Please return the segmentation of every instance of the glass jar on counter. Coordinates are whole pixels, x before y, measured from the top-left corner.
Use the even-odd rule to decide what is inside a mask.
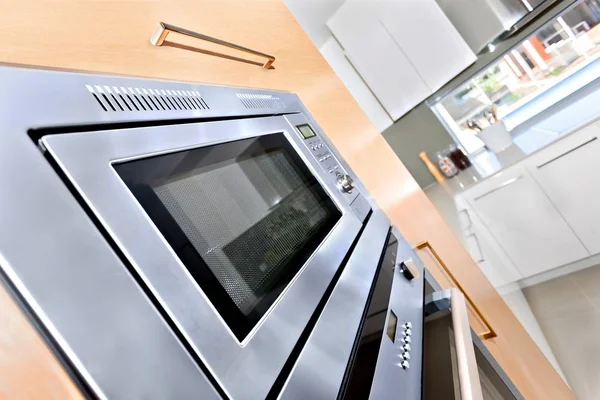
[[[449,151],[445,150],[437,153],[437,159],[438,167],[447,178],[453,177],[459,173],[458,169],[450,157]]]
[[[450,145],[448,149],[449,156],[451,160],[459,170],[464,170],[471,166],[471,162],[461,149],[454,145]]]

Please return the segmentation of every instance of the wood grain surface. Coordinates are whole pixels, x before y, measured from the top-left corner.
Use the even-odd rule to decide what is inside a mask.
[[[68,400],[84,399],[62,367],[1,283],[0,284],[0,400],[35,400],[39,399]]]
[[[497,338],[486,341],[487,347],[527,399],[573,399],[572,393],[554,370],[474,262],[385,140],[372,124],[280,0],[28,0],[4,1],[0,22],[0,62],[220,84],[288,90],[297,93],[376,200],[411,243],[428,240],[445,261],[479,308],[488,318],[498,334]],[[201,45],[196,40],[171,34],[167,38],[177,46],[153,47],[148,40],[159,20],[276,56],[275,69],[265,70],[255,65],[212,56],[206,53],[225,51],[221,48],[202,46],[207,52],[193,51],[187,48]],[[21,369],[22,342],[16,342],[14,350],[3,353],[3,364],[0,368],[0,394],[8,384],[1,377],[9,369]],[[63,393],[70,393],[69,384],[57,377],[54,368],[42,368],[37,379],[46,382],[57,379],[55,386],[41,385],[48,390],[64,383]],[[441,282],[446,281],[443,272],[430,262],[433,275]],[[4,330],[0,335],[0,342],[6,342]],[[39,362],[49,359],[45,355]]]

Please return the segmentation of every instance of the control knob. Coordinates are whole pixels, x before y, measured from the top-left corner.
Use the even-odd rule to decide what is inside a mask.
[[[351,193],[354,188],[354,182],[351,176],[350,176],[346,174],[341,174],[341,173],[336,176],[337,181],[337,185],[340,190],[345,193]]]

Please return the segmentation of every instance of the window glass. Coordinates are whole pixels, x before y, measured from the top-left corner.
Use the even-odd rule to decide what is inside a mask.
[[[600,75],[600,61],[595,62],[600,56],[600,0],[583,0],[555,19],[545,25],[529,38],[503,55],[496,61],[433,105],[432,109],[470,154],[484,145],[467,126],[467,121],[472,120],[484,128],[489,124],[484,115],[485,111],[496,104],[499,118],[504,120],[509,131],[541,111],[529,106],[532,100],[542,95],[555,97],[555,103],[589,82],[584,79],[577,79],[577,75],[584,67],[597,68]],[[547,90],[559,84],[566,90],[551,92]],[[517,117],[516,110],[520,110]]]

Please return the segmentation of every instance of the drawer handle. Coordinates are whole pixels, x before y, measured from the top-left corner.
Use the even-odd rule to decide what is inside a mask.
[[[479,309],[474,303],[470,297],[465,291],[436,251],[433,248],[428,241],[424,241],[416,245],[415,249],[417,250],[428,249],[450,279],[453,285],[462,292],[466,300],[470,305],[481,321],[482,321],[488,330],[478,335],[481,339],[489,339],[497,337],[496,333],[482,313]]]
[[[483,254],[479,241],[479,240],[475,234],[472,234],[467,236],[468,237],[473,237],[474,240],[477,247],[478,251],[480,255],[479,260],[476,260],[477,265],[478,264],[485,261],[485,257],[484,259]]]
[[[597,137],[592,137],[592,138],[585,142],[565,152],[542,164],[537,166],[538,169],[543,167],[579,149],[597,140]]]
[[[487,192],[474,198],[474,202],[486,196],[499,190],[516,182],[523,178],[523,174],[519,176],[514,178],[509,179],[498,186]]]
[[[275,69],[272,65],[275,61],[275,57],[267,54],[238,45],[226,41],[172,25],[164,22],[160,22],[150,38],[150,42],[155,46],[161,46],[163,45],[168,34],[172,32],[180,34],[213,43],[257,56],[267,58],[266,62],[263,64],[223,54],[216,53],[211,51],[200,51],[208,54],[218,56],[225,58],[249,63],[257,65],[261,65],[263,69]],[[175,47],[189,48],[187,46],[181,45],[176,45]]]

